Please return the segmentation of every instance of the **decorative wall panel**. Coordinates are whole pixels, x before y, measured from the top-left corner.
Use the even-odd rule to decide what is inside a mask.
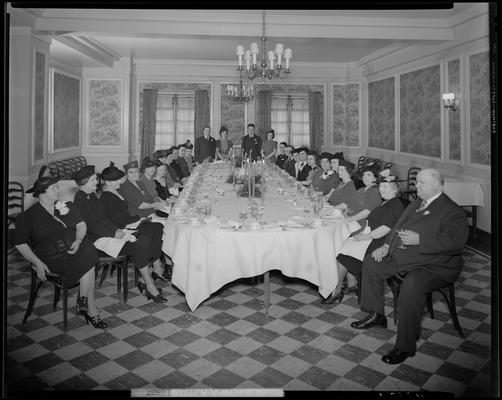
[[[469,57],[469,74],[470,108],[470,154],[471,162],[484,165],[490,165],[491,161],[490,144],[491,146],[490,135],[491,131],[490,120],[490,88],[489,65],[489,52],[484,52]]]
[[[121,146],[121,129],[122,125],[121,120],[122,116],[121,109],[121,80],[89,80],[89,120],[88,124],[89,140],[89,145],[94,146]]]
[[[453,160],[460,161],[461,157],[461,127],[460,123],[461,113],[461,106],[454,112],[448,112],[448,134],[449,150],[448,159]],[[457,99],[461,93],[460,82],[460,61],[457,59],[448,62],[448,86],[447,91],[455,93]]]
[[[53,117],[53,150],[59,150],[79,146],[80,128],[80,80],[54,71],[54,78]]]
[[[226,88],[227,84],[223,84],[220,86],[221,100],[221,124],[227,127],[229,131],[229,137],[233,142],[235,144],[240,144],[243,136],[245,133],[245,104],[231,99],[226,94]],[[215,131],[215,137],[219,140],[219,135]]]
[[[34,148],[34,161],[41,160],[44,158],[45,125],[45,73],[46,55],[36,51],[35,62],[35,78],[34,101],[34,140],[33,144]]]
[[[359,84],[338,84],[333,86],[333,144],[336,146],[359,146]]]
[[[368,143],[369,147],[391,150],[395,150],[395,79],[392,77],[368,83]]]
[[[440,122],[441,102],[440,79],[440,69],[439,65],[430,67],[400,75],[400,151],[408,153],[417,154],[433,157],[441,157],[441,135]]]

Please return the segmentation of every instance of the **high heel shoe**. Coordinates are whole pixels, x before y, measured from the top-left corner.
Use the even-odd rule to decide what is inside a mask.
[[[145,288],[145,295],[148,300],[150,300],[150,299],[157,303],[167,303],[168,300],[162,296],[162,294],[159,290],[159,294],[156,296],[155,296],[148,291],[149,290]]]
[[[77,298],[77,311],[84,313],[87,313],[88,309],[88,299],[86,296],[82,296]]]
[[[328,296],[328,298],[322,300],[321,303],[322,304],[332,304],[338,301],[341,303],[343,299],[344,295],[343,291],[340,291],[337,295],[333,295],[333,293]]]
[[[138,285],[137,286],[140,293],[141,294],[143,294],[143,292],[146,288],[146,284],[144,282],[138,281]]]
[[[87,323],[88,325],[90,321],[94,328],[102,329],[106,329],[108,325],[102,320],[99,314],[94,315],[96,316],[91,316],[87,313],[85,313],[86,324]]]

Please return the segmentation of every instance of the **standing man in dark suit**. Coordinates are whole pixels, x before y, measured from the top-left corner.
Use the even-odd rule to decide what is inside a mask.
[[[384,311],[384,282],[389,277],[405,273],[398,300],[398,315],[397,336],[394,349],[382,357],[382,361],[391,364],[397,364],[416,354],[416,341],[419,336],[422,312],[424,308],[427,293],[455,281],[459,275],[463,264],[461,256],[461,252],[467,242],[469,230],[465,211],[443,193],[444,178],[435,169],[425,169],[418,172],[416,184],[418,198],[407,207],[399,219],[383,245],[366,256],[363,262],[361,304],[361,308],[369,312],[368,317],[350,324],[355,329],[365,329],[375,326],[388,326]]]
[[[244,159],[250,158],[251,161],[254,161],[261,157],[262,145],[262,141],[260,137],[255,134],[255,124],[247,124],[247,135],[243,137],[241,145],[244,157]]]
[[[216,147],[216,140],[210,136],[211,129],[207,124],[203,129],[203,136],[198,137],[195,141],[194,158],[197,163],[202,163],[204,160],[213,161],[215,157]]]

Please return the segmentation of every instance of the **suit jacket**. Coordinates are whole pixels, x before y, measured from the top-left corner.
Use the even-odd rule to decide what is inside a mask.
[[[154,203],[155,199],[149,194],[146,188],[142,182],[138,180],[136,186],[131,182],[127,178],[120,186],[118,192],[124,197],[128,204],[128,210],[130,215],[133,216],[137,215],[140,217],[146,217],[153,213],[155,210],[151,208],[147,209],[139,209],[139,207],[143,202],[148,203]]]
[[[245,158],[250,157],[251,161],[254,161],[261,157],[262,141],[260,137],[255,134],[251,138],[249,135],[245,135],[242,140],[242,151],[245,157]]]
[[[184,176],[182,172],[180,164],[178,162],[179,158],[177,159],[172,161],[172,162],[170,165],[175,172],[179,179],[181,180]]]
[[[284,164],[287,159],[288,158],[286,154],[281,154],[277,157],[276,161],[276,165],[283,169],[284,169]]]
[[[182,174],[182,178],[187,177],[191,174],[190,173],[189,167],[187,162],[184,158],[180,157],[176,160],[176,161],[180,168],[180,170]]]
[[[283,165],[284,165],[284,170],[290,174],[291,176],[295,177],[296,173],[295,166],[295,160],[292,158],[286,160]]]
[[[426,266],[445,267],[436,269],[440,276],[451,276],[451,269],[460,270],[462,265],[461,252],[467,242],[469,234],[469,228],[465,211],[443,193],[424,210],[416,212],[422,201],[419,197],[407,207],[386,239],[385,243],[389,244],[389,255],[393,260],[400,271],[407,271]],[[410,230],[416,232],[420,235],[419,245],[406,245],[406,249],[400,249],[396,247],[400,242],[396,230]]]
[[[194,160],[199,163],[202,163],[208,157],[212,162],[215,158],[216,144],[216,140],[211,136],[206,140],[204,136],[200,136],[195,140],[194,147]]]
[[[303,168],[298,170],[297,176],[297,180],[300,181],[306,181],[309,174],[309,173],[312,169],[309,165],[305,163],[303,166]]]

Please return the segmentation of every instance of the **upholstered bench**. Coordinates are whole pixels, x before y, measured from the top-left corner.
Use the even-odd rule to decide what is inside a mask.
[[[87,165],[87,159],[83,156],[76,156],[71,158],[60,160],[54,161],[48,164],[49,173],[51,177],[61,177],[66,180],[70,180],[73,173],[77,171],[81,168]]]

